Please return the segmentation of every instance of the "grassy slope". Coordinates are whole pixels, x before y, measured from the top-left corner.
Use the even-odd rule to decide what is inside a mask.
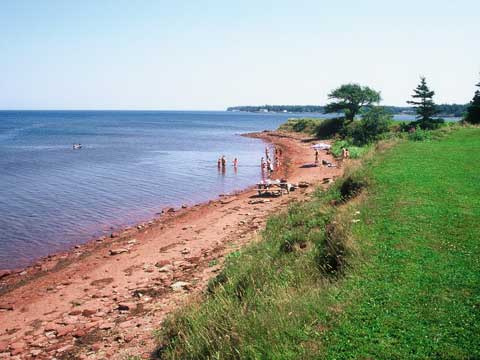
[[[440,141],[402,143],[371,162],[365,175],[370,179],[369,194],[363,202],[346,205],[335,211],[328,201],[339,196],[339,189],[332,189],[328,194],[320,193],[309,202],[291,207],[289,212],[270,219],[261,241],[231,256],[210,295],[200,303],[193,303],[170,320],[160,338],[164,358],[218,359],[239,358],[249,359],[350,358],[480,358],[480,272],[478,235],[480,231],[480,129],[463,129]],[[343,280],[329,282],[319,269],[325,254],[325,224],[334,221],[345,224],[350,223],[356,209],[361,211],[360,220],[353,227],[349,242],[353,241],[357,250]]]
[[[338,304],[346,304],[342,313],[332,324],[331,330],[327,331],[322,340],[328,358],[342,358],[357,356],[379,358],[480,358],[480,350],[480,139],[480,129],[461,129],[442,141],[406,143],[395,148],[371,170],[373,181],[368,201],[361,208],[363,221],[354,228],[354,236],[364,250],[365,262],[356,264],[355,271],[349,275],[335,297]]]

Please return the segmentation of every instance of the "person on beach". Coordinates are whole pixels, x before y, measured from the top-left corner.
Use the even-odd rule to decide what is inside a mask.
[[[222,155],[221,160],[221,167],[224,168],[226,167],[226,160],[225,155]]]
[[[238,159],[236,158],[234,158],[233,163],[234,168],[237,168],[238,166]]]
[[[219,170],[221,167],[221,158],[219,157],[217,161],[217,166]]]
[[[315,163],[316,167],[318,165],[319,155],[318,150],[315,150]]]
[[[342,148],[342,155],[343,159],[345,159],[349,158],[349,152],[347,148]]]

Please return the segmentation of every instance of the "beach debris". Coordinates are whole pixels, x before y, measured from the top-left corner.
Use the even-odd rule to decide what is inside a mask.
[[[181,281],[177,281],[179,282],[176,282],[169,287],[171,287],[173,291],[177,291],[188,290],[190,283]]]
[[[128,249],[123,248],[120,248],[116,249],[110,249],[109,251],[111,256],[117,255],[128,252]]]

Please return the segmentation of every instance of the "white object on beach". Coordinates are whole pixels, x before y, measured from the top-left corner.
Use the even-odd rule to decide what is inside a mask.
[[[312,145],[312,148],[319,150],[327,150],[331,148],[331,145],[324,143],[317,143],[319,144]]]

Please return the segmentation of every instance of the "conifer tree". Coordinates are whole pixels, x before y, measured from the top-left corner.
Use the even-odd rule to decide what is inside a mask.
[[[415,100],[407,101],[408,104],[414,105],[415,110],[417,114],[417,119],[416,123],[423,129],[431,129],[437,127],[440,122],[444,121],[440,119],[434,119],[433,116],[437,114],[438,111],[434,102],[433,99],[435,92],[429,89],[427,85],[425,77],[421,77],[421,82],[414,91],[412,98]]]
[[[467,114],[465,118],[465,121],[472,124],[480,124],[480,90],[477,90],[474,96],[467,109]],[[480,88],[480,83],[479,83],[475,85]]]

